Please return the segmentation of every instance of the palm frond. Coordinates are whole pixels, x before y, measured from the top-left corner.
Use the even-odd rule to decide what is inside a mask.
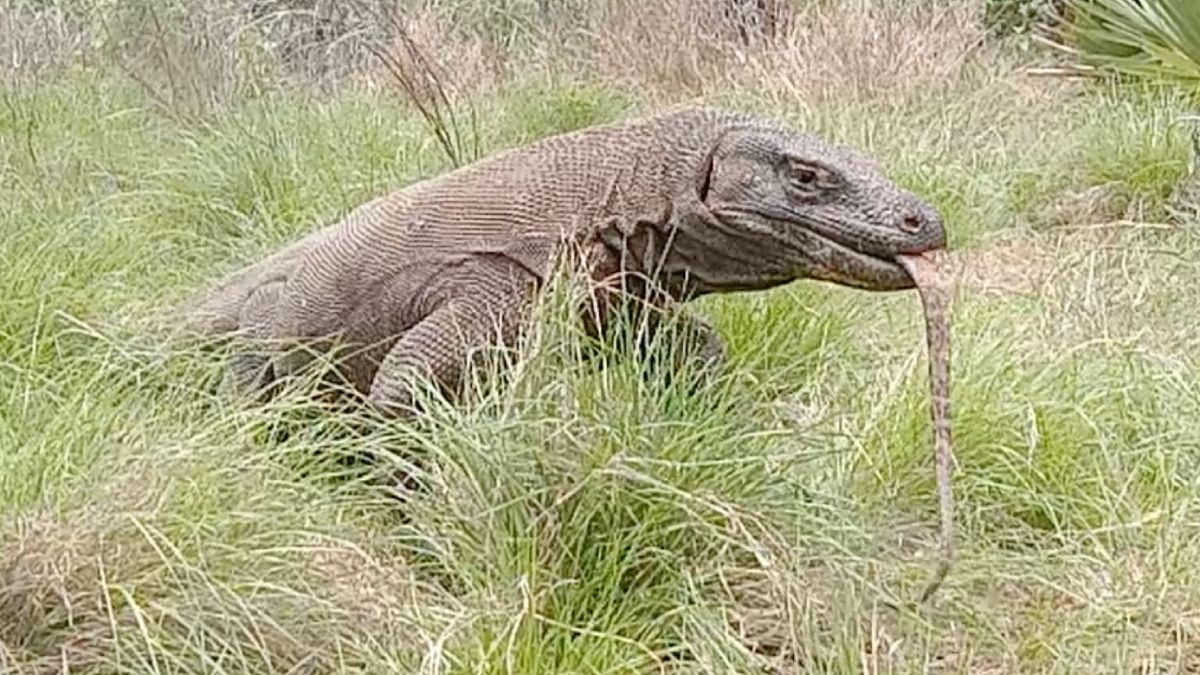
[[[1200,86],[1200,3],[1195,0],[1069,0],[1068,8],[1075,19],[1063,27],[1048,29],[1055,45],[1074,54],[1078,62],[1072,70],[1079,74],[1111,72],[1138,77],[1172,80]]]

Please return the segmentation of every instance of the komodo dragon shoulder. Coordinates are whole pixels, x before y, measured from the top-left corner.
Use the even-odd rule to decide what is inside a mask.
[[[228,379],[236,387],[265,391],[273,381],[305,370],[316,356],[338,350],[334,372],[381,412],[399,415],[413,410],[415,387],[429,381],[451,394],[458,388],[471,351],[488,346],[511,346],[520,334],[532,300],[563,253],[572,249],[605,302],[597,304],[599,326],[626,295],[673,306],[702,294],[764,289],[807,277],[879,292],[911,288],[914,282],[896,258],[945,246],[943,224],[933,207],[889,180],[869,157],[760,116],[708,108],[692,108],[608,124],[546,138],[373,199],[343,217],[224,279],[187,306],[187,326],[206,336],[236,336],[246,347],[230,362]],[[715,359],[721,352],[719,338],[699,320],[701,352]]]

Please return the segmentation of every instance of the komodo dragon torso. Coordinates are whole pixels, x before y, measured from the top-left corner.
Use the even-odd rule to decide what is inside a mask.
[[[209,336],[236,335],[274,347],[264,355],[251,348],[233,360],[228,371],[235,385],[259,387],[302,370],[315,356],[339,347],[337,372],[375,407],[391,415],[411,410],[415,378],[430,378],[448,392],[456,390],[472,348],[514,343],[533,297],[564,252],[576,251],[594,285],[594,326],[602,326],[620,298],[639,297],[667,305],[706,293],[764,289],[805,277],[873,290],[908,289],[914,282],[896,258],[944,247],[945,236],[940,218],[929,205],[889,181],[869,158],[757,116],[711,109],[687,109],[554,136],[404,188],[361,205],[341,220],[232,275],[189,306],[189,326]],[[703,353],[720,354],[720,340],[701,323]]]

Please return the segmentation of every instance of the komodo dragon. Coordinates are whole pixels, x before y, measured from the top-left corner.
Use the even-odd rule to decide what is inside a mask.
[[[532,301],[561,255],[574,250],[593,287],[592,300],[582,311],[592,331],[602,330],[617,309],[639,299],[667,309],[701,294],[765,289],[807,277],[878,292],[914,288],[914,281],[898,259],[945,247],[942,219],[930,205],[891,182],[870,158],[752,114],[702,108],[673,111],[553,136],[409,186],[359,206],[340,221],[316,231],[231,276],[188,306],[189,327],[209,336],[238,335],[279,345],[263,356],[252,347],[232,359],[226,376],[235,386],[260,390],[280,378],[301,372],[319,353],[348,346],[354,350],[338,359],[335,372],[385,415],[412,414],[418,378],[455,393],[474,348],[513,345]],[[701,320],[682,315],[701,337],[697,352],[714,361],[724,352],[719,337]]]

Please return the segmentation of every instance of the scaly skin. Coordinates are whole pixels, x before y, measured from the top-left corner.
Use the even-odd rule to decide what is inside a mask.
[[[386,415],[411,414],[415,386],[430,380],[449,394],[458,389],[470,349],[513,344],[528,316],[531,300],[546,283],[554,263],[572,251],[593,284],[594,312],[584,312],[593,330],[603,330],[615,311],[633,299],[669,309],[705,293],[765,289],[807,277],[879,292],[913,288],[914,281],[896,257],[942,248],[946,238],[939,215],[928,204],[894,184],[865,156],[760,117],[711,109],[689,109],[597,127],[548,138],[374,199],[332,224],[235,274],[189,307],[188,326],[208,336],[242,335],[248,348],[229,367],[233,385],[262,391],[279,378],[302,372],[315,358],[336,348],[350,352],[338,361],[337,373]],[[719,338],[695,318],[701,338],[697,347],[712,362],[723,352]]]

